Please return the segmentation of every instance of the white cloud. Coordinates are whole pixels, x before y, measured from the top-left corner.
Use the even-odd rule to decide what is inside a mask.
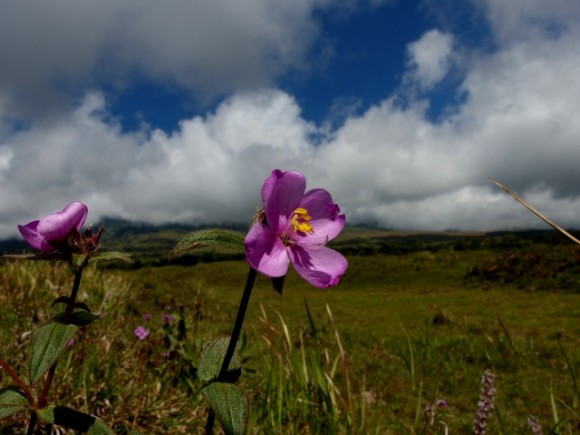
[[[488,18],[493,30],[495,39],[501,44],[507,44],[517,41],[528,41],[532,39],[542,40],[546,38],[557,38],[560,34],[578,30],[578,23],[580,19],[580,3],[576,0],[553,0],[548,2],[541,0],[478,0],[477,3],[482,7]]]
[[[453,39],[452,35],[434,29],[423,34],[419,40],[408,44],[408,63],[411,69],[406,78],[412,82],[416,83],[424,90],[429,89],[443,79],[450,67],[450,63],[453,46]]]
[[[108,118],[102,94],[90,93],[70,117],[49,125],[43,125],[13,134],[9,141],[0,144],[2,162],[6,161],[1,173],[7,181],[3,186],[0,213],[0,236],[15,233],[16,224],[54,210],[75,199],[85,201],[90,207],[90,218],[94,221],[105,215],[155,222],[248,222],[259,203],[259,186],[274,165],[293,168],[315,151],[306,140],[313,127],[299,117],[299,108],[291,97],[279,91],[262,90],[233,96],[224,102],[214,114],[183,121],[178,132],[168,135],[158,130],[149,134],[122,134],[117,124]]]
[[[562,19],[565,26],[557,36],[536,34],[529,38],[514,38],[491,53],[469,53],[456,58],[466,75],[461,87],[466,99],[455,112],[434,123],[424,115],[429,104],[428,95],[401,109],[392,96],[358,116],[348,114],[343,125],[331,134],[301,118],[299,104],[287,93],[267,87],[234,93],[211,113],[182,121],[178,130],[169,135],[161,131],[124,133],[108,112],[105,98],[98,92],[89,92],[72,113],[51,121],[37,122],[18,130],[0,129],[0,237],[16,235],[16,225],[56,210],[75,198],[87,202],[93,223],[105,214],[160,223],[167,221],[199,222],[248,221],[258,204],[260,184],[273,168],[301,170],[307,175],[310,187],[327,187],[352,222],[373,221],[390,228],[461,229],[521,228],[544,225],[488,181],[489,176],[500,179],[562,225],[577,226],[580,214],[580,53],[577,40],[579,24]],[[446,74],[453,40],[436,31],[437,44],[431,44],[427,34],[414,45],[412,74],[425,88],[438,82]],[[0,115],[7,116],[8,96],[0,91]],[[429,47],[439,47],[423,58]]]
[[[318,32],[318,25],[313,17],[313,11],[327,4],[327,0],[311,1],[307,0],[291,1],[250,0],[242,2],[229,0],[214,0],[209,2],[169,0],[161,2],[152,0],[100,1],[79,2],[72,0],[43,1],[34,0],[27,2],[6,2],[0,15],[0,52],[3,66],[0,70],[0,93],[15,115],[42,116],[58,107],[66,107],[68,96],[61,91],[77,91],[104,83],[114,87],[124,87],[135,72],[150,80],[182,86],[201,98],[208,98],[227,93],[269,84],[273,78],[291,69],[306,69],[304,58]]]

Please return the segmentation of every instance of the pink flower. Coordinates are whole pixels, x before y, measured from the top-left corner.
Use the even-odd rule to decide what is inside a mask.
[[[496,390],[494,385],[495,375],[490,369],[484,371],[482,378],[482,386],[480,398],[478,405],[478,412],[473,427],[473,431],[474,435],[487,435],[487,423],[491,416],[492,411],[494,408],[494,403],[496,394]]]
[[[80,202],[76,201],[66,206],[63,210],[47,216],[41,219],[29,223],[23,226],[19,224],[18,228],[25,240],[34,248],[46,252],[51,251],[57,248],[60,242],[68,238],[75,229],[80,232],[88,213],[88,209],[86,205]]]
[[[150,331],[146,328],[143,326],[138,326],[134,331],[134,333],[139,340],[142,341],[149,335]]]
[[[340,213],[338,205],[333,202],[330,194],[325,189],[315,189],[305,192],[306,182],[304,175],[298,172],[284,172],[275,169],[265,181],[261,191],[264,210],[263,218],[252,226],[245,239],[246,257],[252,267],[267,276],[274,278],[285,276],[290,261],[299,275],[315,287],[324,288],[337,285],[348,266],[347,260],[339,253],[324,246],[330,240],[334,239],[341,231],[345,224],[345,215]]]

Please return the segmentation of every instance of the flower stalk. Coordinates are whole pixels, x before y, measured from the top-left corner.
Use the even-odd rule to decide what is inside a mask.
[[[74,281],[64,314],[63,323],[66,325],[70,324],[70,317],[72,313],[80,285],[82,277],[83,268],[86,263],[84,261],[82,265],[74,267]],[[48,395],[54,378],[57,362],[55,361],[51,366],[46,376],[44,385],[37,404],[36,409],[43,409],[47,404]],[[33,410],[28,428],[27,434],[32,434],[34,430],[38,418],[37,413]]]
[[[496,394],[496,390],[494,385],[495,375],[492,371],[487,369],[482,377],[482,386],[480,398],[478,405],[478,412],[474,422],[473,431],[474,435],[485,435],[487,432],[487,423],[491,415],[491,413],[494,408],[494,403]]]
[[[221,381],[226,376],[229,365],[234,354],[238,339],[240,335],[250,298],[257,274],[257,272],[254,268],[250,268],[236,318],[228,346],[218,375],[217,382]],[[215,414],[211,408],[206,422],[205,433],[209,434],[213,433],[213,427],[215,419]]]

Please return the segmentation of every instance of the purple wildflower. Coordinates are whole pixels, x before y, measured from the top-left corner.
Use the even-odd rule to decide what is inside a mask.
[[[146,328],[143,326],[138,326],[134,331],[134,333],[139,340],[142,341],[149,335],[150,331]]]
[[[56,249],[61,242],[68,238],[75,229],[80,232],[88,213],[88,209],[86,205],[80,202],[76,201],[67,205],[62,211],[51,214],[39,220],[33,221],[25,225],[18,225],[18,229],[24,238],[33,248],[46,252]]]
[[[245,239],[246,257],[252,267],[267,276],[274,278],[286,275],[290,261],[299,275],[315,287],[324,288],[337,285],[348,266],[347,260],[339,253],[324,246],[330,240],[334,239],[342,230],[345,224],[345,215],[340,213],[338,205],[333,202],[330,194],[325,189],[314,189],[306,192],[306,181],[304,175],[298,172],[284,172],[276,169],[264,182],[261,192],[264,212],[260,220],[252,226]]]
[[[449,406],[447,401],[443,399],[437,399],[435,403],[438,408],[447,408]]]
[[[543,435],[543,431],[542,427],[537,418],[533,416],[529,416],[527,420],[528,425],[532,431],[534,435]]]
[[[152,314],[148,313],[144,314],[143,313],[143,318],[145,322],[148,322],[152,320],[153,316]]]
[[[491,416],[491,412],[494,408],[494,402],[496,391],[494,384],[495,374],[490,370],[486,370],[482,378],[482,386],[480,398],[478,405],[478,412],[473,427],[473,431],[474,435],[485,435],[487,432],[487,422]]]
[[[174,316],[171,314],[166,313],[162,313],[161,317],[164,324],[166,324],[170,323],[174,320]]]

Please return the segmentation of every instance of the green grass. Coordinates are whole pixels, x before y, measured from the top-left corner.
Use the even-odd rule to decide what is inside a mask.
[[[534,291],[530,288],[465,278],[476,265],[491,264],[505,254],[487,249],[461,250],[439,245],[436,249],[418,250],[402,255],[349,255],[349,271],[337,288],[319,291],[302,282],[293,272],[288,275],[282,297],[272,290],[269,280],[259,276],[250,302],[241,349],[244,370],[240,383],[251,404],[250,430],[259,433],[444,433],[444,422],[452,433],[469,433],[477,408],[481,376],[486,368],[496,373],[497,408],[490,423],[489,433],[531,433],[525,421],[533,414],[548,432],[571,434],[580,426],[577,378],[580,368],[580,292]],[[89,269],[81,286],[81,299],[103,317],[84,331],[59,365],[54,393],[61,403],[99,416],[119,434],[138,429],[144,433],[198,433],[205,420],[206,406],[198,393],[194,367],[202,345],[213,337],[230,334],[248,267],[244,261],[234,260],[183,266],[145,267],[134,271]],[[0,331],[1,355],[20,371],[24,370],[29,331],[49,320],[56,310],[49,305],[56,296],[68,293],[72,278],[64,265],[7,261],[0,265]],[[143,323],[142,314],[153,313],[150,337],[138,343],[132,330]],[[21,415],[2,421],[0,433],[20,433],[26,416]],[[165,330],[159,315],[170,312],[177,317]],[[446,399],[449,407],[430,414],[437,399]],[[183,320],[187,338],[178,341],[178,318]],[[10,378],[4,374],[1,386],[8,385]],[[375,234],[368,239],[379,247]],[[169,360],[162,354],[171,351]]]

